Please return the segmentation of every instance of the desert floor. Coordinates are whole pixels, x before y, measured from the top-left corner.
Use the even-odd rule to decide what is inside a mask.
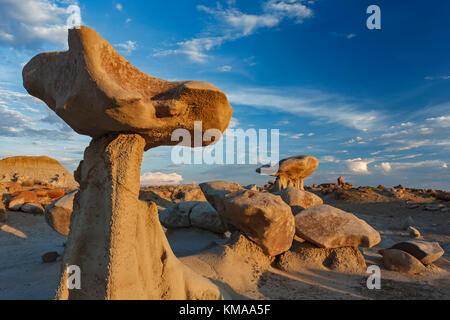
[[[394,198],[390,201],[385,199],[381,201],[361,196],[355,201],[339,200],[332,194],[323,196],[324,202],[352,213],[365,220],[382,234],[382,242],[370,249],[361,248],[368,266],[373,264],[381,266],[381,289],[368,290],[366,284],[367,275],[339,273],[324,269],[302,269],[294,273],[286,273],[272,266],[261,266],[258,261],[237,252],[219,258],[221,249],[228,239],[209,232],[193,228],[186,229],[168,230],[166,234],[174,252],[186,264],[201,274],[226,284],[238,299],[450,299],[450,224],[449,213],[444,211],[425,211],[423,205],[413,209],[409,208],[404,199]],[[60,265],[60,256],[56,262],[43,263],[41,257],[45,252],[54,251],[63,254],[65,237],[59,235],[46,224],[42,215],[35,215],[19,212],[9,212],[8,223],[0,226],[0,299],[52,299],[57,284]],[[425,240],[438,241],[446,253],[422,275],[407,275],[387,270],[383,266],[381,255],[376,250],[380,248],[387,248],[397,242],[411,239],[408,233],[402,229],[402,223],[410,215]],[[408,203],[427,202],[423,199],[409,199]]]

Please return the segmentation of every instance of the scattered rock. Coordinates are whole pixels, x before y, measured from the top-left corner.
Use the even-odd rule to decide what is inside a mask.
[[[408,229],[407,229],[411,237],[420,238],[421,236],[421,235],[418,229],[415,228],[411,226],[409,226]]]
[[[268,165],[264,165],[255,171],[261,174],[269,174],[277,177],[275,182],[270,191],[280,191],[285,188],[294,187],[304,191],[304,186],[303,179],[311,175],[315,171],[319,164],[319,160],[313,156],[305,155],[301,155],[284,159],[279,162],[278,166],[272,167]]]
[[[39,214],[44,214],[44,208],[38,203],[26,203],[22,205],[20,209],[24,212],[26,213]]]
[[[436,194],[436,198],[439,200],[448,201],[450,201],[450,192],[440,191]]]
[[[57,259],[59,255],[57,252],[46,252],[42,257],[42,262],[44,263],[48,263],[55,262]]]
[[[409,241],[401,242],[394,245],[391,249],[396,249],[404,251],[410,254],[419,260],[425,265],[431,264],[438,259],[444,254],[444,250],[440,246],[438,242],[431,242],[420,240],[411,240]]]
[[[318,205],[323,204],[323,200],[318,196],[313,193],[295,188],[290,187],[285,189],[281,190],[281,197],[291,208],[294,215],[301,211],[301,210],[306,209],[310,207]]]
[[[445,207],[444,205],[440,204],[429,204],[431,205],[426,205],[424,209],[424,210],[433,212],[441,210],[441,208]]]
[[[191,184],[189,185],[181,185],[176,188],[173,192],[171,196],[174,203],[182,202],[187,201],[207,201],[202,191],[198,185]]]
[[[286,252],[279,256],[277,263],[278,268],[287,272],[292,272],[301,271],[302,268],[325,268],[340,272],[355,273],[365,273],[367,268],[364,258],[358,248],[352,247],[328,248],[320,248],[307,242],[296,245],[292,250]]]
[[[78,190],[75,190],[70,192],[63,197],[57,200],[46,207],[44,215],[46,223],[54,230],[62,235],[67,236],[70,230],[70,222],[71,216],[73,209],[73,204],[74,198]]]
[[[328,248],[333,248],[349,246],[358,247],[372,247],[381,241],[380,234],[363,220],[358,218],[352,214],[325,204],[321,204],[304,210],[295,216],[295,220],[296,234],[300,237],[321,247]]]
[[[37,192],[31,191],[23,191],[18,194],[14,196],[13,197],[10,201],[8,206],[10,210],[15,211],[19,211],[24,203],[39,203],[39,198],[36,193]]]
[[[410,274],[421,274],[426,271],[426,267],[417,259],[415,257],[404,251],[395,249],[385,249],[380,251],[383,257],[384,265],[390,270]]]
[[[215,204],[219,203],[216,209],[222,219],[235,227],[260,246],[266,254],[274,256],[286,251],[291,247],[295,231],[294,220],[290,207],[278,196],[272,194],[247,190],[242,190],[231,193],[223,193],[219,195]]]

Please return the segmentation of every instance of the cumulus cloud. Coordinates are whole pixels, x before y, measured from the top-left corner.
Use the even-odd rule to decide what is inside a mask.
[[[67,23],[69,18],[81,25],[81,17],[79,9],[75,1],[69,1],[70,6],[64,7],[58,2],[54,0],[2,0],[0,3],[0,21],[2,21],[2,30],[0,30],[0,45],[4,44],[16,47],[41,47],[43,42],[67,46]],[[72,9],[77,7],[77,11]]]
[[[360,158],[355,159],[345,160],[347,164],[348,168],[352,173],[359,174],[369,174],[368,165],[373,161],[367,160],[363,160]]]
[[[122,11],[123,9],[123,8],[122,4],[118,3],[117,2],[116,6],[115,6],[118,11]]]
[[[389,162],[385,162],[381,163],[381,169],[386,173],[388,173],[392,171],[392,168]]]
[[[173,185],[180,184],[183,180],[182,176],[176,173],[167,174],[159,172],[148,172],[146,173],[145,173],[140,177],[141,185],[145,186],[158,185]]]

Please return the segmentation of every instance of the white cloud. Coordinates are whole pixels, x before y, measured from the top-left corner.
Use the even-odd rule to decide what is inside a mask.
[[[368,165],[373,161],[367,160],[363,160],[360,158],[356,158],[358,159],[345,160],[347,164],[350,171],[356,174],[369,174]]]
[[[219,66],[219,71],[224,72],[228,72],[232,70],[232,66],[225,65],[220,67]]]
[[[269,0],[263,6],[263,12],[259,14],[251,14],[245,13],[233,7],[223,9],[219,4],[217,9],[213,9],[202,5],[197,6],[198,10],[203,11],[215,17],[218,23],[217,27],[218,31],[216,36],[198,37],[177,43],[178,48],[156,52],[153,56],[165,56],[175,54],[184,54],[192,61],[198,63],[205,63],[208,57],[207,52],[221,45],[226,41],[231,41],[254,34],[258,30],[262,28],[272,28],[279,25],[285,19],[294,19],[296,23],[301,23],[303,19],[312,17],[312,10],[305,6],[301,0]]]
[[[385,162],[381,163],[381,169],[386,173],[388,173],[392,171],[392,168],[389,162]]]
[[[305,135],[302,133],[298,133],[289,137],[293,139],[298,139],[303,136]]]
[[[118,11],[122,11],[123,7],[122,4],[118,3],[117,3],[115,7]]]
[[[127,54],[131,54],[132,52],[136,50],[137,46],[137,42],[135,41],[127,40],[126,42],[117,44],[115,46],[119,48],[120,48],[119,50]],[[123,50],[120,50],[121,48]]]
[[[420,167],[426,167],[443,168],[447,168],[447,163],[443,161],[439,160],[423,160],[425,161],[411,162],[395,162],[391,163],[391,166],[395,169],[408,169]]]
[[[435,117],[427,118],[426,120],[433,123],[436,127],[440,127],[449,128],[450,126],[450,115],[445,116]]]
[[[323,123],[337,123],[351,128],[360,129],[376,127],[383,116],[379,112],[372,110],[363,110],[360,103],[354,103],[347,102],[348,99],[336,95],[332,95],[319,91],[296,89],[288,93],[280,91],[261,88],[240,88],[236,90],[227,90],[227,95],[230,102],[236,104],[271,110],[276,110],[293,114],[297,116],[308,116],[317,119]]]
[[[308,136],[314,136],[314,133],[310,132],[309,134],[308,132]]]
[[[67,19],[73,14],[77,15],[77,21],[81,21],[81,16],[73,12],[69,12],[68,8],[60,6],[60,2],[53,0],[2,0],[0,3],[0,20],[4,23],[0,32],[0,43],[21,47],[38,47],[42,45],[42,41],[67,47]],[[74,5],[76,1],[69,1],[68,4]]]
[[[128,23],[129,23],[133,20],[131,18],[127,18],[125,22]]]
[[[183,180],[182,176],[179,174],[175,173],[167,174],[159,172],[148,172],[143,174],[140,178],[141,185],[145,186],[156,185],[173,185],[180,184]]]

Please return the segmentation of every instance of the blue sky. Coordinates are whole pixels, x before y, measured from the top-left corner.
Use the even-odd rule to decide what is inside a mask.
[[[59,160],[70,169],[75,169],[90,139],[76,134],[60,120],[42,103],[27,95],[22,86],[21,69],[27,61],[41,51],[66,50],[66,8],[71,4],[79,5],[83,24],[92,27],[138,68],[154,76],[169,80],[202,80],[211,82],[224,91],[234,109],[232,124],[233,128],[280,129],[280,158],[301,154],[315,155],[321,162],[314,175],[306,180],[306,184],[331,182],[339,176],[357,185],[402,185],[414,187],[450,189],[450,62],[448,56],[450,49],[450,1],[341,1],[327,0],[305,1],[296,0],[230,1],[138,1],[0,0],[0,157],[16,155],[49,155]],[[269,178],[255,173],[256,165],[175,165],[170,160],[171,147],[159,147],[145,153],[142,171],[147,177],[185,183],[221,179],[247,184],[254,183],[263,184]],[[369,30],[366,26],[366,9],[373,3],[381,8],[381,30]]]

